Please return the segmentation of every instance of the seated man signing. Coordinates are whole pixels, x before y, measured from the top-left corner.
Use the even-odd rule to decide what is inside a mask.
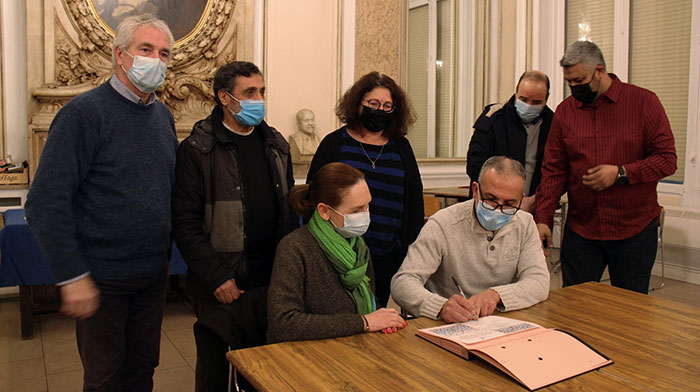
[[[504,156],[496,156],[488,159],[481,168],[478,182],[471,183],[474,199],[445,208],[432,216],[422,229],[417,239],[410,247],[401,267],[391,281],[391,291],[394,301],[413,315],[441,319],[449,323],[466,321],[493,314],[496,309],[507,311],[525,308],[547,299],[549,288],[549,274],[539,240],[538,232],[532,216],[519,210],[524,182],[524,169],[520,163]]]

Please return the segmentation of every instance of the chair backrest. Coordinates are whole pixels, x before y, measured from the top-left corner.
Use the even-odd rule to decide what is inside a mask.
[[[437,197],[433,196],[423,195],[424,203],[424,217],[429,217],[438,211],[441,207],[440,201]]]

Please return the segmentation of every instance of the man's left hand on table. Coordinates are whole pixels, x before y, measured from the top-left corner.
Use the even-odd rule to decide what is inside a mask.
[[[491,289],[484,290],[480,293],[476,294],[470,298],[479,310],[479,317],[489,316],[493,314],[497,306],[501,302],[500,296],[495,290]]]

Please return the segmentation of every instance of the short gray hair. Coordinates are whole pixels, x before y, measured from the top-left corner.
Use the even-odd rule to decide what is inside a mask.
[[[576,41],[568,47],[564,55],[560,61],[560,66],[565,67],[569,67],[574,66],[580,63],[584,63],[589,71],[593,69],[597,66],[602,65],[605,69],[606,65],[602,52],[596,44],[590,41]]]
[[[118,46],[121,50],[125,50],[132,44],[134,31],[141,26],[151,26],[164,33],[168,38],[170,43],[169,47],[171,54],[174,43],[174,39],[169,27],[165,22],[155,17],[148,13],[140,14],[127,17],[121,21],[117,28],[113,42],[112,49],[112,65],[115,70],[117,66],[115,50]]]
[[[485,172],[493,168],[499,175],[511,175],[525,179],[525,174],[523,166],[521,163],[505,156],[492,156],[483,164],[479,174],[478,182],[480,183]]]

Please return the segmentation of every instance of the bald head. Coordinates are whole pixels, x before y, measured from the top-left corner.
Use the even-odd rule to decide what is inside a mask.
[[[548,76],[542,72],[535,70],[523,72],[516,87],[516,96],[521,90],[521,88],[527,88],[532,94],[536,94],[538,99],[536,99],[542,103],[546,102],[549,95],[550,84]],[[525,101],[526,103],[530,102]]]
[[[514,106],[520,118],[524,123],[530,123],[537,120],[540,116],[544,109],[549,95],[549,79],[545,74],[539,71],[529,71],[522,74],[516,87]]]
[[[521,163],[505,156],[493,156],[484,162],[479,175],[478,182],[472,182],[472,191],[474,195],[478,194],[480,199],[497,201],[496,203],[504,205],[519,206],[522,196],[522,192],[525,178],[524,169]]]

